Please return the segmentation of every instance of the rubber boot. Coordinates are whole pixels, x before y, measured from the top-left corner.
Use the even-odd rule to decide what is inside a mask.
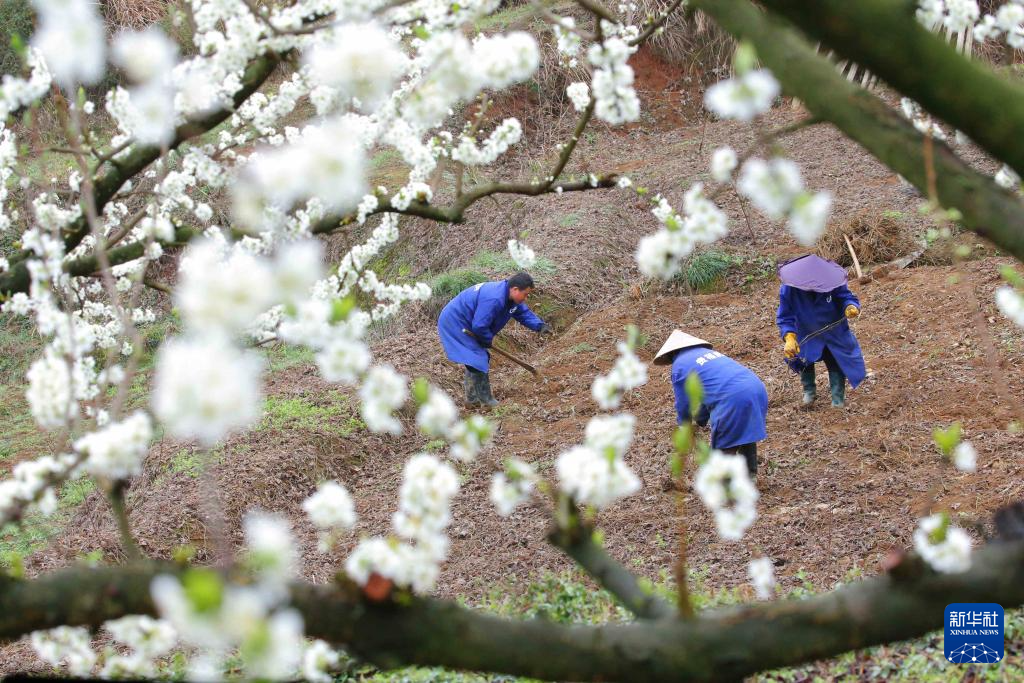
[[[751,478],[755,478],[757,473],[757,452],[756,443],[752,443],[750,444],[745,444],[738,449],[738,452],[744,456],[749,474]]]
[[[474,373],[474,377],[476,389],[476,397],[479,403],[486,407],[493,407],[498,405],[498,401],[492,396],[488,373]]]
[[[816,399],[816,391],[815,372],[814,363],[808,365],[805,369],[801,371],[800,376],[801,382],[803,389],[802,405],[807,408],[813,405]]]
[[[829,376],[830,388],[833,407],[841,408],[845,406],[845,396],[846,378],[843,372],[837,369],[829,369]]]
[[[464,377],[464,386],[466,397],[466,405],[470,407],[479,405],[480,401],[478,395],[476,384],[474,380],[474,372],[468,367],[466,367]]]

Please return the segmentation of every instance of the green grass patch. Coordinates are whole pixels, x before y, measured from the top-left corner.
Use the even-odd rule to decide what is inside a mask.
[[[581,342],[573,346],[568,349],[569,352],[574,354],[585,353],[591,353],[597,350],[595,346],[589,343],[585,342]]]
[[[365,427],[365,423],[354,414],[346,396],[337,392],[331,392],[328,397],[330,402],[323,404],[317,403],[306,397],[267,397],[264,406],[264,417],[258,429],[271,429],[280,431],[297,430],[326,432],[340,436],[346,436]]]
[[[499,274],[510,276],[522,270],[513,260],[507,252],[485,251],[474,256],[470,263],[470,267]],[[537,258],[536,263],[527,271],[534,276],[541,276],[553,274],[557,271],[557,267],[551,260],[541,256]]]
[[[580,221],[578,214],[574,213],[569,213],[559,218],[558,222],[561,227],[571,227],[576,225]]]
[[[694,291],[701,293],[709,293],[717,290],[725,276],[732,267],[738,263],[738,259],[722,251],[710,249],[693,255],[685,262],[681,271],[672,280],[685,285]]]
[[[22,559],[45,547],[48,542],[66,525],[73,512],[95,488],[95,482],[89,478],[82,478],[64,483],[60,490],[58,508],[54,514],[47,517],[35,510],[27,514],[20,524],[10,523],[0,528],[0,561],[6,569],[16,571],[21,565]]]
[[[264,348],[263,353],[267,361],[271,373],[302,365],[313,365],[315,352],[308,347],[279,343],[268,347]]]

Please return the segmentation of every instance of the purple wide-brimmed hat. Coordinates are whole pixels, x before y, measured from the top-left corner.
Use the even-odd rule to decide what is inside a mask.
[[[778,267],[778,274],[783,284],[806,291],[827,292],[847,283],[848,277],[845,269],[834,262],[819,257],[813,254],[809,254],[789,261],[782,264]]]

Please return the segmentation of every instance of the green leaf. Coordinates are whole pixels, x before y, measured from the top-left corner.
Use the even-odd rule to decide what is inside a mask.
[[[734,56],[733,63],[735,72],[738,76],[742,76],[754,69],[757,61],[756,51],[753,45],[747,41],[742,41],[737,46]]]
[[[79,86],[77,94],[77,110],[82,111],[87,100],[86,92],[82,86]]]
[[[934,441],[944,456],[949,457],[960,442],[962,429],[961,423],[958,420],[945,430],[937,428],[933,431],[933,437]]]
[[[698,466],[700,466],[707,462],[710,457],[711,451],[710,445],[708,442],[701,440],[696,440],[695,459]]]
[[[198,613],[206,613],[218,610],[222,604],[223,594],[223,583],[221,577],[213,570],[202,568],[188,570],[184,573],[181,580],[186,596]]]
[[[679,451],[672,453],[669,460],[671,475],[673,479],[678,479],[683,474],[683,458]]]
[[[699,377],[695,372],[691,372],[687,377],[685,381],[685,389],[689,402],[691,419],[695,419],[703,400],[704,394],[702,383]]]
[[[1005,280],[1014,287],[1019,288],[1024,287],[1024,279],[1011,265],[1005,265],[1000,269],[1000,273]]]
[[[332,302],[332,311],[330,321],[332,324],[346,320],[351,313],[356,307],[356,300],[354,296],[350,295],[342,299],[337,299]]]
[[[600,547],[604,545],[605,536],[604,533],[601,529],[595,529],[591,535],[591,539],[594,544]]]
[[[419,24],[413,28],[413,32],[416,37],[422,40],[426,40],[430,38],[430,33],[423,25]]]
[[[693,426],[691,422],[678,426],[673,435],[673,442],[676,452],[683,454],[689,453],[693,445]]]
[[[412,384],[412,395],[417,405],[420,406],[427,402],[429,395],[429,385],[427,379],[423,377],[417,377]]]

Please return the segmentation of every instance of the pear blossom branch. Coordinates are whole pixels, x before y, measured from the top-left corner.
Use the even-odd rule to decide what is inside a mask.
[[[977,551],[971,570],[952,574],[933,573],[912,554],[884,574],[815,597],[709,610],[690,620],[667,619],[598,626],[558,624],[542,620],[518,621],[482,614],[450,601],[413,597],[397,602],[370,603],[348,582],[324,585],[290,584],[291,603],[303,616],[307,635],[341,645],[362,659],[383,668],[420,665],[495,672],[551,680],[677,680],[692,681],[735,680],[757,672],[832,656],[852,649],[919,636],[941,627],[944,607],[950,602],[998,602],[1007,608],[1024,604],[1024,541],[993,544]],[[158,574],[180,574],[183,567],[164,563],[147,563],[123,567],[78,568],[63,570],[29,581],[0,579],[0,637],[8,639],[63,624],[99,627],[103,622],[129,614],[156,614],[149,587]]]

